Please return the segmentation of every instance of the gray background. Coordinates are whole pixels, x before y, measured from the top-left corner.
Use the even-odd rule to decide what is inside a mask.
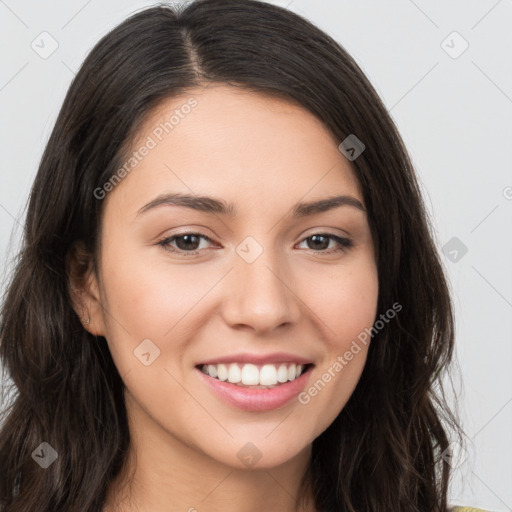
[[[454,376],[456,391],[460,394],[459,409],[470,447],[458,460],[450,494],[451,504],[466,504],[503,512],[512,510],[512,236],[512,174],[511,170],[512,112],[512,0],[458,1],[395,0],[391,2],[334,0],[276,0],[271,2],[302,14],[340,42],[366,72],[398,126],[415,164],[436,230],[436,240],[451,283],[457,318],[457,361]],[[9,276],[10,261],[17,251],[26,200],[44,147],[72,77],[99,38],[133,12],[154,2],[127,0],[56,0],[49,2],[0,0],[0,113],[0,248],[2,291]],[[50,56],[40,55],[51,50],[54,43],[59,45]]]

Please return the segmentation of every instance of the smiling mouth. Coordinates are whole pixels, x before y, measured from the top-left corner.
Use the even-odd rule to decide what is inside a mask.
[[[269,389],[274,388],[295,380],[305,373],[311,370],[314,365],[312,363],[306,364],[298,364],[290,362],[282,362],[284,363],[258,365],[249,363],[207,364],[196,365],[196,368],[205,374],[214,379],[242,387],[257,389]]]

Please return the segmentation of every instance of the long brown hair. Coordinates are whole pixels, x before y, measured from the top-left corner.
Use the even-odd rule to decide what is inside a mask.
[[[312,459],[303,481],[312,483],[317,510],[329,512],[446,512],[450,467],[443,454],[449,446],[448,428],[460,435],[460,428],[445,399],[440,381],[453,356],[454,324],[449,290],[413,167],[393,120],[362,71],[341,45],[302,17],[284,9],[254,0],[198,0],[185,7],[158,6],[139,11],[102,38],[89,54],[70,87],[45,150],[30,196],[21,249],[1,307],[0,357],[15,386],[15,396],[5,411],[0,436],[0,509],[4,512],[97,512],[103,506],[108,485],[122,468],[130,440],[123,392],[124,386],[103,337],[94,337],[84,329],[71,304],[67,259],[76,241],[82,241],[90,257],[83,260],[83,271],[91,264],[96,268],[103,203],[94,192],[110,179],[124,160],[123,155],[145,117],[164,100],[210,82],[225,83],[297,102],[318,117],[340,143],[352,133],[365,144],[365,151],[352,163],[363,192],[375,245],[379,280],[378,317],[397,302],[403,307],[399,314],[374,336],[361,378],[351,398],[332,424],[313,442]],[[46,442],[59,456],[46,470],[35,462],[34,451]]]

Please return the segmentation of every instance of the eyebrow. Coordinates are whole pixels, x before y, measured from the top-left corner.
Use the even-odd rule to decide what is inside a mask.
[[[236,206],[221,199],[207,196],[201,196],[178,193],[169,193],[158,196],[137,211],[137,216],[160,206],[165,205],[180,206],[207,213],[225,215],[231,217],[236,216],[238,211]],[[360,201],[354,197],[345,195],[339,195],[314,201],[306,202],[299,202],[293,206],[292,216],[300,218],[324,212],[343,206],[349,206],[365,212],[367,212]]]

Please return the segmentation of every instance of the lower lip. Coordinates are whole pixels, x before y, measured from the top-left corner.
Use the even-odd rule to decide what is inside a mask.
[[[312,365],[307,370],[296,379],[280,385],[276,387],[267,389],[262,388],[258,389],[240,386],[225,381],[221,381],[206,374],[198,368],[194,368],[201,376],[204,381],[215,394],[229,404],[246,411],[266,411],[276,409],[287,404],[297,396],[305,387],[311,373]]]

